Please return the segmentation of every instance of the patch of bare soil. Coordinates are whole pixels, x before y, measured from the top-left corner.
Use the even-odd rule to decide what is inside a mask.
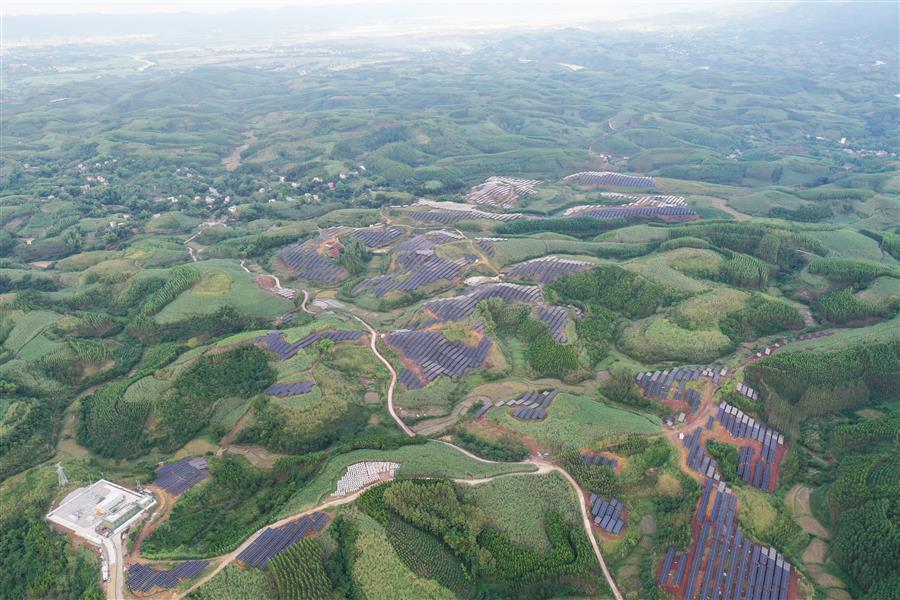
[[[265,469],[271,469],[275,464],[277,460],[284,457],[286,455],[271,452],[259,446],[251,445],[232,445],[227,448],[226,452],[243,455],[252,464],[257,467]]]
[[[810,504],[810,497],[812,489],[806,486],[797,484],[790,489],[785,498],[785,504],[791,512],[799,526],[810,534],[826,539],[831,538],[830,533],[812,514]]]
[[[724,199],[715,197],[708,197],[709,202],[716,208],[733,215],[736,221],[749,221],[752,217],[735,209],[728,205]]]

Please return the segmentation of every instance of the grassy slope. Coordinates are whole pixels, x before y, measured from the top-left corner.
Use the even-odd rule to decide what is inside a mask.
[[[567,394],[560,394],[554,401],[545,420],[524,422],[511,417],[504,408],[494,409],[488,413],[490,419],[496,421],[516,433],[530,437],[551,448],[578,449],[588,447],[600,439],[630,433],[657,433],[660,429],[660,420],[656,417],[622,410],[588,398]]]
[[[353,580],[361,593],[369,600],[405,598],[455,598],[454,594],[436,582],[418,577],[403,564],[387,537],[384,529],[375,521],[366,515],[354,511],[352,514],[359,531],[356,547],[358,554],[352,573]]]
[[[490,464],[477,461],[444,444],[432,441],[424,445],[407,446],[394,450],[358,450],[331,458],[308,484],[294,496],[282,510],[280,515],[284,516],[315,506],[328,499],[329,494],[334,490],[338,479],[343,476],[348,466],[357,462],[370,461],[393,461],[402,465],[396,474],[401,477],[430,477],[475,478],[484,477],[506,473],[534,471],[534,467],[530,465],[512,464]]]
[[[486,514],[491,525],[507,533],[514,543],[530,546],[541,552],[547,551],[551,548],[544,529],[544,519],[547,512],[555,511],[574,524],[577,518],[577,499],[572,487],[558,472],[545,475],[537,476],[518,476],[502,477],[490,482],[473,487],[461,486],[465,495],[473,499]]]
[[[201,273],[202,278],[193,288],[182,293],[156,316],[156,320],[161,323],[168,323],[180,320],[192,315],[211,313],[223,306],[230,305],[251,316],[274,317],[293,307],[293,303],[266,292],[257,286],[251,273],[246,273],[234,260],[214,259],[192,264]]]

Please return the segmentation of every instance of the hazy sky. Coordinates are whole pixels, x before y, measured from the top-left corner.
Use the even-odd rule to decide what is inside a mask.
[[[315,6],[343,4],[429,4],[429,0],[299,0],[154,0],[3,0],[0,4],[0,11],[5,15],[37,15],[86,13],[129,14],[172,12],[218,13],[251,8],[279,8],[293,6]],[[558,2],[519,0],[456,0],[454,4],[477,4],[508,5],[517,11],[526,10],[530,7],[544,9],[555,6],[570,12],[580,11],[592,15],[603,15],[614,18],[625,16],[666,12],[688,8],[697,8],[700,3],[667,0],[647,1],[565,0]],[[741,4],[745,6],[764,3],[752,1],[739,3],[720,0],[709,0],[701,4],[720,9],[729,5]],[[448,0],[441,0],[442,5]]]

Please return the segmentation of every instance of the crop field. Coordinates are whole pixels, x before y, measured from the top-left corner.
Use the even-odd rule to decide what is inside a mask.
[[[579,500],[571,486],[560,474],[554,472],[538,476],[531,475],[500,477],[490,482],[474,486],[460,485],[464,497],[471,498],[485,513],[490,524],[507,533],[514,543],[531,547],[541,552],[549,551],[551,546],[544,529],[544,519],[547,512],[556,512],[572,524],[576,524],[580,516],[578,505]]]
[[[60,348],[64,347],[64,343],[50,339],[42,333],[34,337],[20,349],[17,356],[22,360],[30,361],[37,360],[46,355]]]
[[[650,363],[661,361],[682,359],[688,362],[705,363],[717,358],[729,347],[730,339],[717,329],[693,330],[684,329],[666,318],[654,316],[628,324],[623,332],[620,346],[622,351],[643,362]]]
[[[594,242],[588,242],[560,239],[549,239],[519,238],[493,242],[498,251],[492,262],[497,265],[503,266],[551,254],[593,255],[600,245]]]
[[[642,275],[673,290],[693,294],[704,292],[714,287],[711,282],[698,280],[685,274],[685,272],[702,272],[717,273],[719,265],[724,261],[723,257],[714,251],[694,248],[679,248],[674,250],[659,253],[639,258],[623,263],[624,268]]]
[[[38,311],[21,312],[17,311],[9,314],[9,318],[16,324],[2,346],[15,354],[23,349],[25,345],[55,323],[62,316],[55,312],[38,310]]]
[[[658,433],[661,428],[661,422],[658,417],[624,410],[581,396],[563,393],[556,397],[546,419],[539,421],[521,421],[510,416],[506,410],[493,410],[489,412],[487,418],[518,434],[527,436],[550,448],[558,448],[574,450],[590,447],[599,440],[631,433]]]
[[[837,329],[833,335],[799,342],[791,345],[791,349],[801,350],[828,351],[835,350],[864,343],[869,344],[900,339],[900,314],[891,319],[874,325],[858,328]]]
[[[900,301],[900,279],[887,276],[883,276],[876,279],[865,289],[857,293],[856,297],[861,300],[882,307],[886,307],[895,302]]]
[[[247,569],[233,564],[228,566],[199,588],[186,597],[190,600],[233,600],[236,596],[246,600],[270,600],[272,593],[267,573],[258,569]]]
[[[353,581],[361,592],[370,600],[392,600],[398,598],[418,598],[451,599],[456,597],[453,593],[433,580],[421,578],[413,573],[400,559],[388,538],[385,530],[369,516],[356,512],[350,513],[360,533],[355,546],[358,554],[352,573]]]
[[[820,241],[829,249],[829,256],[862,259],[880,262],[886,264],[897,264],[896,260],[887,253],[882,253],[878,242],[856,231],[848,229],[840,229],[829,231],[810,231],[806,234]]]
[[[750,296],[745,292],[731,288],[721,287],[700,294],[684,301],[673,308],[673,315],[678,323],[682,323],[690,329],[702,329],[717,325],[719,321],[729,313],[740,310]]]
[[[491,464],[479,462],[440,442],[431,441],[424,445],[405,446],[395,450],[359,450],[333,457],[325,464],[311,481],[291,499],[280,513],[285,516],[316,505],[334,491],[337,482],[344,474],[348,466],[357,462],[374,461],[396,462],[402,465],[397,471],[397,477],[472,478],[479,478],[508,473],[534,471],[535,467],[528,465],[504,464]]]
[[[261,290],[254,281],[252,275],[244,272],[235,260],[213,259],[192,264],[200,272],[202,277],[195,287],[182,293],[155,316],[159,323],[171,323],[193,315],[209,314],[224,306],[232,306],[249,316],[266,317],[276,317],[294,306],[291,302]]]
[[[154,403],[163,400],[172,388],[171,382],[158,379],[152,376],[147,376],[136,381],[127,388],[123,396],[123,400],[127,402],[146,403]]]

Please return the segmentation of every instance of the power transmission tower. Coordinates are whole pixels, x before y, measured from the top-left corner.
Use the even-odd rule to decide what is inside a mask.
[[[66,475],[63,467],[61,463],[56,464],[58,475],[58,482],[60,487],[67,485],[69,481]]]

